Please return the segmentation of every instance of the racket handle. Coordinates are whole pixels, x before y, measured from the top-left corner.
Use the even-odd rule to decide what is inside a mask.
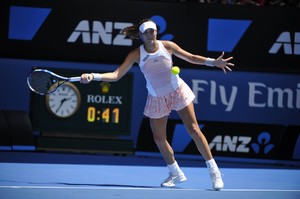
[[[81,81],[81,77],[79,76],[77,77],[70,77],[69,80],[71,82],[80,82]]]

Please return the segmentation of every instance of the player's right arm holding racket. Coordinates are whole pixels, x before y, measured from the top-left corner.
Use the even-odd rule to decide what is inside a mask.
[[[140,54],[139,52],[139,48],[135,48],[137,49],[132,50],[127,56],[124,61],[116,70],[112,72],[102,73],[101,74],[97,73],[85,73],[81,75],[81,83],[87,84],[94,80],[95,81],[101,81],[112,82],[117,81],[123,77],[130,69],[134,63],[138,63],[139,61]]]

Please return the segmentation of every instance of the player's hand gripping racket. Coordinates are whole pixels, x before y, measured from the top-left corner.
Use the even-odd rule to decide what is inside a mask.
[[[50,71],[45,69],[36,69],[30,73],[27,78],[27,83],[30,89],[34,92],[38,94],[43,95],[49,94],[55,92],[58,87],[67,82],[79,82],[81,79],[81,77],[67,77],[61,76]]]

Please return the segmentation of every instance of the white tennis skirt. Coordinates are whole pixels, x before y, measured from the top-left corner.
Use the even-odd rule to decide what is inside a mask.
[[[170,114],[172,110],[178,111],[184,108],[188,105],[194,100],[195,96],[194,94],[188,85],[184,82],[182,82],[180,86],[174,91],[165,96],[153,96],[149,94],[148,93],[146,104],[144,110],[144,115],[150,118],[156,119],[161,118]]]

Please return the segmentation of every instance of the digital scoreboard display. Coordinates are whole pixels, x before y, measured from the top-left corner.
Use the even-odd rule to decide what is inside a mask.
[[[94,81],[88,84],[82,84],[78,82],[66,83],[62,85],[53,93],[45,96],[41,96],[31,92],[31,116],[34,130],[40,132],[44,135],[56,135],[71,137],[98,137],[107,136],[130,135],[131,114],[132,98],[133,76],[131,73],[127,73],[122,79],[116,82],[101,82]],[[49,69],[56,73],[65,76],[79,76],[84,72],[80,71],[66,71]]]

